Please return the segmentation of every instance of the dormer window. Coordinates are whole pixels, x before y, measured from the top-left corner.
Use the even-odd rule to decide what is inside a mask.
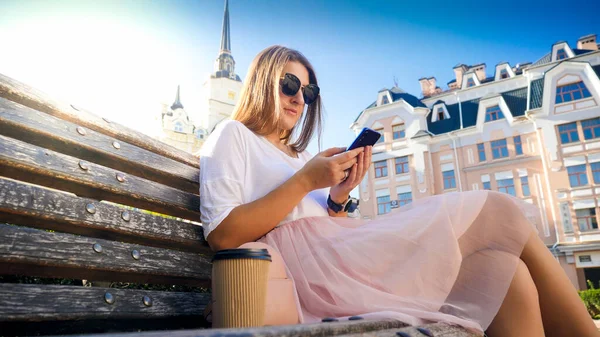
[[[495,121],[496,120],[502,119],[505,117],[504,116],[501,110],[498,105],[494,105],[496,106],[487,107],[486,109],[485,122]]]
[[[382,105],[384,105],[389,103],[389,101],[387,95],[386,95],[382,96],[381,106]]]
[[[508,71],[506,69],[502,69],[500,72],[500,77],[501,79],[505,79],[509,77]]]
[[[393,125],[392,129],[393,133],[393,140],[405,138],[405,126],[404,124],[401,124],[397,125]]]
[[[383,143],[384,143],[384,129],[376,129],[375,131],[379,133],[381,136],[376,143],[376,144]]]
[[[437,112],[438,117],[437,120],[439,121],[444,120],[444,109],[442,107],[438,107]]]
[[[470,78],[468,78],[467,83],[467,88],[470,87],[476,86],[475,85],[475,83],[472,77]]]
[[[555,102],[556,104],[568,102],[584,98],[591,97],[591,94],[582,81],[577,82],[560,86],[557,86],[556,91],[556,97]]]
[[[562,48],[557,51],[557,60],[560,60],[568,58],[568,56],[564,48]]]
[[[180,122],[176,122],[174,126],[174,131],[177,132],[183,133],[184,132],[182,123]]]

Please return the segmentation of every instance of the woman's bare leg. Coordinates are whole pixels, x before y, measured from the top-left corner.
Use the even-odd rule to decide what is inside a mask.
[[[527,266],[538,291],[544,327],[547,336],[565,337],[569,336],[588,337],[600,335],[576,290],[557,261],[536,233],[532,233],[524,248],[521,258]]]
[[[524,263],[520,261],[506,296],[497,314],[486,332],[489,337],[516,337],[520,336],[537,337],[544,337],[544,331],[538,298],[538,293],[535,285],[527,268]]]

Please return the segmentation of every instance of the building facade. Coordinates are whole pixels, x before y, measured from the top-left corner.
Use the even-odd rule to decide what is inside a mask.
[[[176,99],[173,105],[163,104],[159,122],[161,126],[158,139],[181,150],[195,154],[199,151],[206,138],[220,121],[230,117],[237,102],[242,85],[241,79],[235,72],[235,61],[231,52],[229,12],[228,0],[225,4],[222,29],[220,51],[214,65],[214,71],[203,84],[201,95],[201,105],[199,111],[186,112],[183,108],[180,98],[180,90],[178,86]]]
[[[561,264],[577,289],[587,289],[586,279],[598,283],[600,276],[600,148],[600,55],[595,34],[579,38],[575,49],[564,42],[554,43],[547,54],[536,62],[510,66],[506,61],[496,65],[492,76],[487,76],[485,64],[469,66],[461,64],[454,67],[455,79],[449,82],[446,90],[437,87],[435,78],[421,78],[422,98],[418,98],[397,88],[379,90],[376,101],[359,114],[351,128],[357,134],[364,126],[382,132],[383,136],[373,148],[373,162],[368,174],[359,186],[361,217],[371,219],[417,199],[449,192],[488,189],[511,194],[539,207],[542,220],[538,233]]]

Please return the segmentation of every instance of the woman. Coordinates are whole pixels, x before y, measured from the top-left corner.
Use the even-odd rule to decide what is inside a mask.
[[[316,322],[325,317],[345,318],[355,315],[371,318],[394,318],[413,325],[436,321],[459,324],[480,334],[487,330],[488,336],[531,336],[584,336],[596,336],[597,332],[574,288],[556,261],[537,235],[533,221],[539,213],[529,205],[508,195],[486,191],[445,194],[418,200],[387,215],[368,222],[348,218],[344,211],[332,211],[343,204],[368,171],[371,160],[371,147],[344,152],[344,148],[330,148],[311,158],[305,149],[313,134],[321,130],[321,102],[316,75],[308,60],[299,52],[280,46],[272,46],[262,51],[251,64],[240,99],[231,121],[221,123],[203,146],[201,157],[200,181],[201,209],[205,237],[213,250],[241,247],[267,247],[274,257],[271,275],[283,274],[293,280],[298,295],[289,309],[299,322]]]

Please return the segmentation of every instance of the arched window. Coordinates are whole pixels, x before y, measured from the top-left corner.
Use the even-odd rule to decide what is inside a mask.
[[[557,51],[557,60],[560,60],[568,58],[568,56],[564,48],[562,48]]]
[[[174,131],[177,132],[183,133],[184,132],[182,123],[180,122],[176,122],[174,126]]]
[[[557,86],[556,91],[556,96],[555,103],[563,103],[581,99],[584,98],[591,97],[591,94],[582,81],[573,83],[559,86]]]
[[[506,69],[502,69],[500,72],[500,78],[503,79],[508,78],[509,76],[509,75]]]
[[[438,107],[437,111],[438,117],[438,121],[444,120],[445,116],[444,115],[444,111],[442,107]]]

